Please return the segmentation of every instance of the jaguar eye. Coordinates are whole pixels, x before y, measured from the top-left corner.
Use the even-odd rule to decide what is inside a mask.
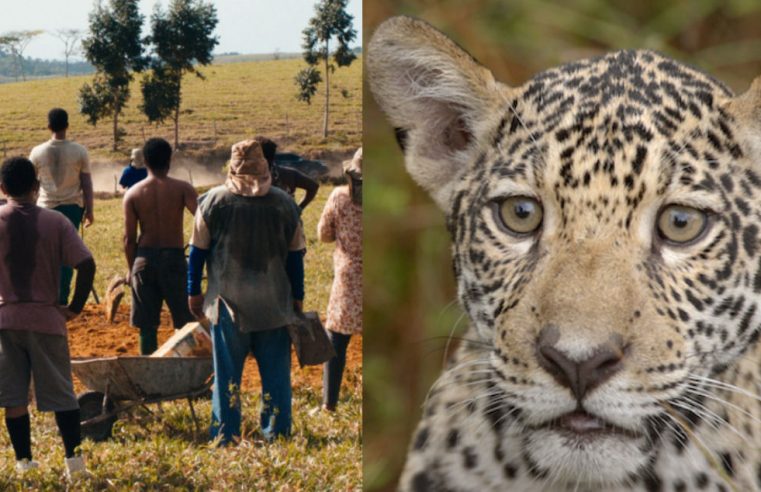
[[[703,211],[690,207],[678,205],[668,205],[661,211],[657,221],[658,231],[663,238],[673,243],[680,244],[688,243],[700,236],[705,229],[708,222],[707,214]]]
[[[530,197],[524,196],[514,196],[506,199],[502,202],[498,204],[498,211],[499,217],[503,225],[512,233],[518,235],[523,235],[531,233],[537,230],[542,223],[543,215],[543,211],[542,207],[538,201]]]

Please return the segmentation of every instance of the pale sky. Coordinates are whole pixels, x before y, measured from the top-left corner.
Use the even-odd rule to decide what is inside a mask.
[[[214,53],[235,52],[247,54],[256,53],[273,53],[277,48],[281,52],[301,52],[302,31],[313,14],[315,0],[214,0],[219,21],[215,34],[220,38]],[[0,34],[11,31],[24,30],[44,30],[53,32],[58,29],[80,29],[87,32],[89,14],[92,10],[95,0],[0,0]],[[33,40],[24,53],[26,57],[49,59],[63,59],[63,42],[47,32]],[[354,45],[360,45],[362,38],[362,0],[348,0],[348,11],[354,18],[354,29],[358,32]],[[141,11],[145,16],[143,36],[149,34],[151,14],[157,2],[166,7],[170,0],[140,0]]]

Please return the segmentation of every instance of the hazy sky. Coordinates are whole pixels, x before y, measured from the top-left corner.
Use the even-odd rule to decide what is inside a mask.
[[[220,40],[214,52],[271,53],[278,49],[282,52],[301,52],[301,32],[314,12],[315,0],[214,0],[219,20],[216,33]],[[0,34],[10,31],[23,30],[43,30],[50,31],[73,28],[87,30],[88,16],[96,0],[0,0]],[[48,32],[31,41],[24,56],[47,59],[62,59],[63,43]],[[362,40],[362,0],[348,0],[348,12],[354,16],[354,27],[357,32],[356,45]],[[146,17],[142,35],[148,34],[150,16],[157,2],[166,7],[170,0],[139,0],[141,11]]]

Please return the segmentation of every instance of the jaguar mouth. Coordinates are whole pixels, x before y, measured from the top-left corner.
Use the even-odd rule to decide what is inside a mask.
[[[551,420],[539,426],[539,428],[557,432],[576,441],[589,441],[609,437],[614,437],[634,439],[642,437],[642,434],[634,431],[617,426],[602,418],[592,414],[582,409],[577,409],[573,411]]]

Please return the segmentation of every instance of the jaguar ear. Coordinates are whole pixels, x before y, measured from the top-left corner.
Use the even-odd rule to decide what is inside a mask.
[[[416,181],[429,192],[441,208],[449,211],[452,198],[452,187],[470,159],[478,138],[507,103],[509,88],[495,81],[493,75],[447,37],[426,23],[409,17],[400,16],[389,19],[377,28],[368,46],[366,61],[369,86],[377,101],[395,128],[397,139],[405,154],[407,170]]]
[[[746,148],[750,150],[753,160],[757,160],[761,159],[761,76],[758,76],[752,83],[750,88],[744,93],[734,98],[730,99],[727,105],[727,109],[733,114],[740,124],[741,132],[738,136]]]

